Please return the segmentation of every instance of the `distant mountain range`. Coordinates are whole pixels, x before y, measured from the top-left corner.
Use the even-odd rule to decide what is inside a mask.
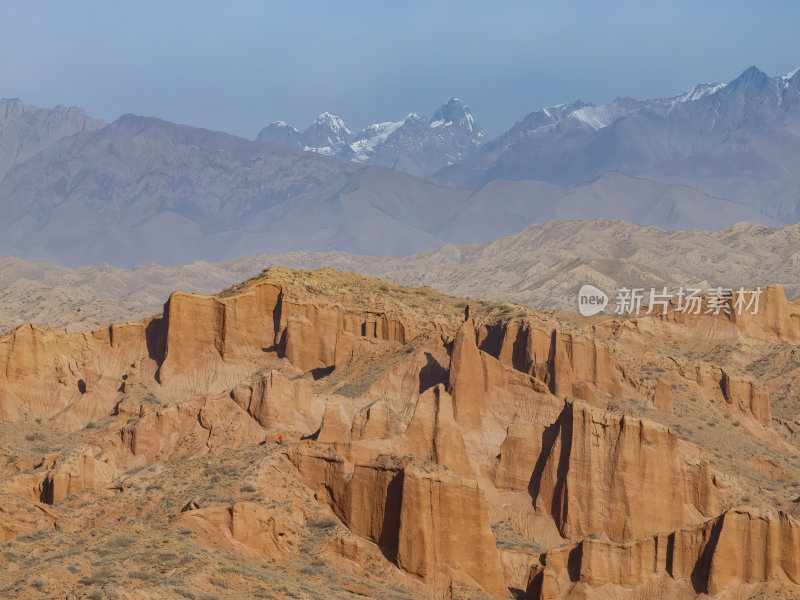
[[[440,173],[446,180],[476,185],[498,178],[521,180],[534,179],[569,187],[611,171],[668,183],[687,185],[707,194],[747,204],[765,215],[787,223],[800,220],[800,106],[800,70],[772,78],[752,66],[728,84],[704,84],[678,96],[661,100],[643,101],[620,99],[601,107],[576,104],[532,113],[505,134],[483,146],[475,156]]]
[[[419,176],[431,175],[442,168],[459,163],[475,154],[486,141],[484,133],[469,111],[457,98],[452,98],[436,110],[430,120],[413,112],[400,121],[374,124],[356,133],[350,130],[340,117],[326,112],[322,114],[302,132],[280,120],[263,128],[255,139],[260,142],[280,144],[383,167],[391,168]]]
[[[542,109],[530,114],[498,138],[488,141],[467,108],[452,98],[429,119],[412,114],[400,121],[376,124],[354,134],[339,118],[325,113],[302,133],[283,123],[266,126],[254,141],[147,117],[125,115],[110,124],[89,117],[79,108],[40,109],[16,100],[0,100],[0,254],[72,266],[107,262],[129,267],[149,260],[167,265],[199,259],[221,260],[267,252],[340,250],[373,255],[403,255],[451,243],[485,243],[550,219],[609,218],[669,229],[718,229],[744,220],[775,226],[800,221],[800,71],[773,78],[751,67],[728,84],[703,84],[672,98],[646,101],[621,98],[601,107],[582,102]]]

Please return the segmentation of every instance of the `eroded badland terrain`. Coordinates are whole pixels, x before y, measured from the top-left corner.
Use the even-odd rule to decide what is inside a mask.
[[[415,598],[627,598],[800,598],[800,303],[788,301],[780,285],[765,288],[757,314],[593,317],[449,297],[429,288],[412,288],[331,270],[272,269],[212,297],[174,292],[160,316],[77,334],[25,324],[0,339],[0,596],[10,598]]]

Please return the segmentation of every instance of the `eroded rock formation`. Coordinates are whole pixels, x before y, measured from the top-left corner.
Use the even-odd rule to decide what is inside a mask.
[[[449,588],[451,577],[475,584],[499,599],[505,596],[502,570],[489,525],[486,501],[483,493],[476,483],[440,466],[417,458],[398,459],[383,455],[368,463],[355,464],[351,469],[341,456],[320,450],[316,447],[301,448],[291,458],[306,482],[330,503],[332,509],[350,529],[377,544],[392,556],[401,569],[418,577],[440,591]]]
[[[764,292],[764,315],[743,320],[725,316],[607,319],[582,326],[572,320],[483,302],[464,311],[465,302],[422,289],[413,290],[336,272],[304,273],[278,269],[212,297],[174,292],[160,317],[76,335],[27,325],[0,339],[0,426],[10,441],[0,448],[0,540],[40,530],[80,532],[128,509],[138,520],[131,531],[156,522],[195,538],[197,545],[244,559],[271,559],[290,569],[305,556],[327,556],[331,564],[367,581],[400,586],[411,595],[444,598],[491,596],[500,599],[527,586],[530,598],[626,597],[652,589],[711,594],[762,584],[800,589],[799,542],[793,487],[800,464],[791,386],[796,317],[776,287]],[[308,570],[330,580],[332,567],[319,564]],[[722,339],[731,352],[724,357],[717,349]],[[352,593],[377,594],[367,584]],[[774,371],[784,387],[763,376]]]
[[[578,401],[566,405],[555,424],[543,435],[545,441],[531,480],[531,492],[537,510],[551,513],[563,536],[570,538],[602,533],[615,540],[634,539],[662,531],[670,531],[689,521],[693,513],[708,514],[709,506],[693,506],[694,512],[687,507],[697,495],[690,488],[699,483],[690,474],[693,469],[682,459],[676,434],[663,426],[630,416],[603,412]]]
[[[308,421],[311,416],[311,387],[306,379],[290,379],[284,374],[275,370],[258,374],[249,381],[238,384],[233,390],[231,394],[235,402],[252,416],[265,429],[279,428],[302,429],[302,421]]]
[[[800,523],[783,513],[773,515],[751,510],[729,510],[718,517],[696,526],[625,542],[615,542],[600,538],[585,538],[576,544],[546,552],[531,570],[527,597],[537,600],[567,598],[573,593],[585,594],[586,590],[599,588],[616,589],[621,597],[626,589],[641,587],[660,577],[668,577],[688,590],[713,596],[741,585],[765,583],[797,585],[800,581]]]

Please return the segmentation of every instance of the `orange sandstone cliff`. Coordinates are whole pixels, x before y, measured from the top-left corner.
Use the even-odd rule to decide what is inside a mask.
[[[0,339],[0,543],[0,589],[17,597],[66,597],[76,591],[125,597],[324,597],[492,598],[797,597],[800,593],[800,526],[795,519],[800,482],[800,399],[793,393],[800,378],[800,311],[777,286],[765,289],[759,316],[639,316],[622,320],[536,312],[511,305],[459,300],[426,288],[413,289],[327,269],[311,272],[273,269],[213,297],[174,292],[159,317],[76,335],[26,324]],[[24,555],[41,575],[29,582],[17,575]],[[104,557],[130,566],[113,577]]]

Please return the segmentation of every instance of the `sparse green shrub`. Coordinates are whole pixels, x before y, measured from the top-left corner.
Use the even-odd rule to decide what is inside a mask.
[[[129,571],[128,576],[134,579],[146,580],[150,578],[150,575],[147,571],[140,570]]]
[[[115,575],[109,568],[103,568],[91,575],[80,578],[78,582],[82,585],[98,585],[103,586],[115,580]]]
[[[123,534],[116,536],[108,541],[105,545],[106,548],[122,548],[127,547],[132,545],[136,542],[136,538],[130,535]]]
[[[44,529],[39,530],[24,536],[19,537],[18,539],[23,542],[40,540],[48,535],[48,530]]]
[[[176,553],[172,552],[164,552],[157,555],[158,560],[162,562],[170,562],[175,561],[178,557]]]
[[[309,518],[307,523],[310,528],[317,529],[329,529],[334,527],[337,525],[337,521],[332,517],[324,517],[319,519]]]

